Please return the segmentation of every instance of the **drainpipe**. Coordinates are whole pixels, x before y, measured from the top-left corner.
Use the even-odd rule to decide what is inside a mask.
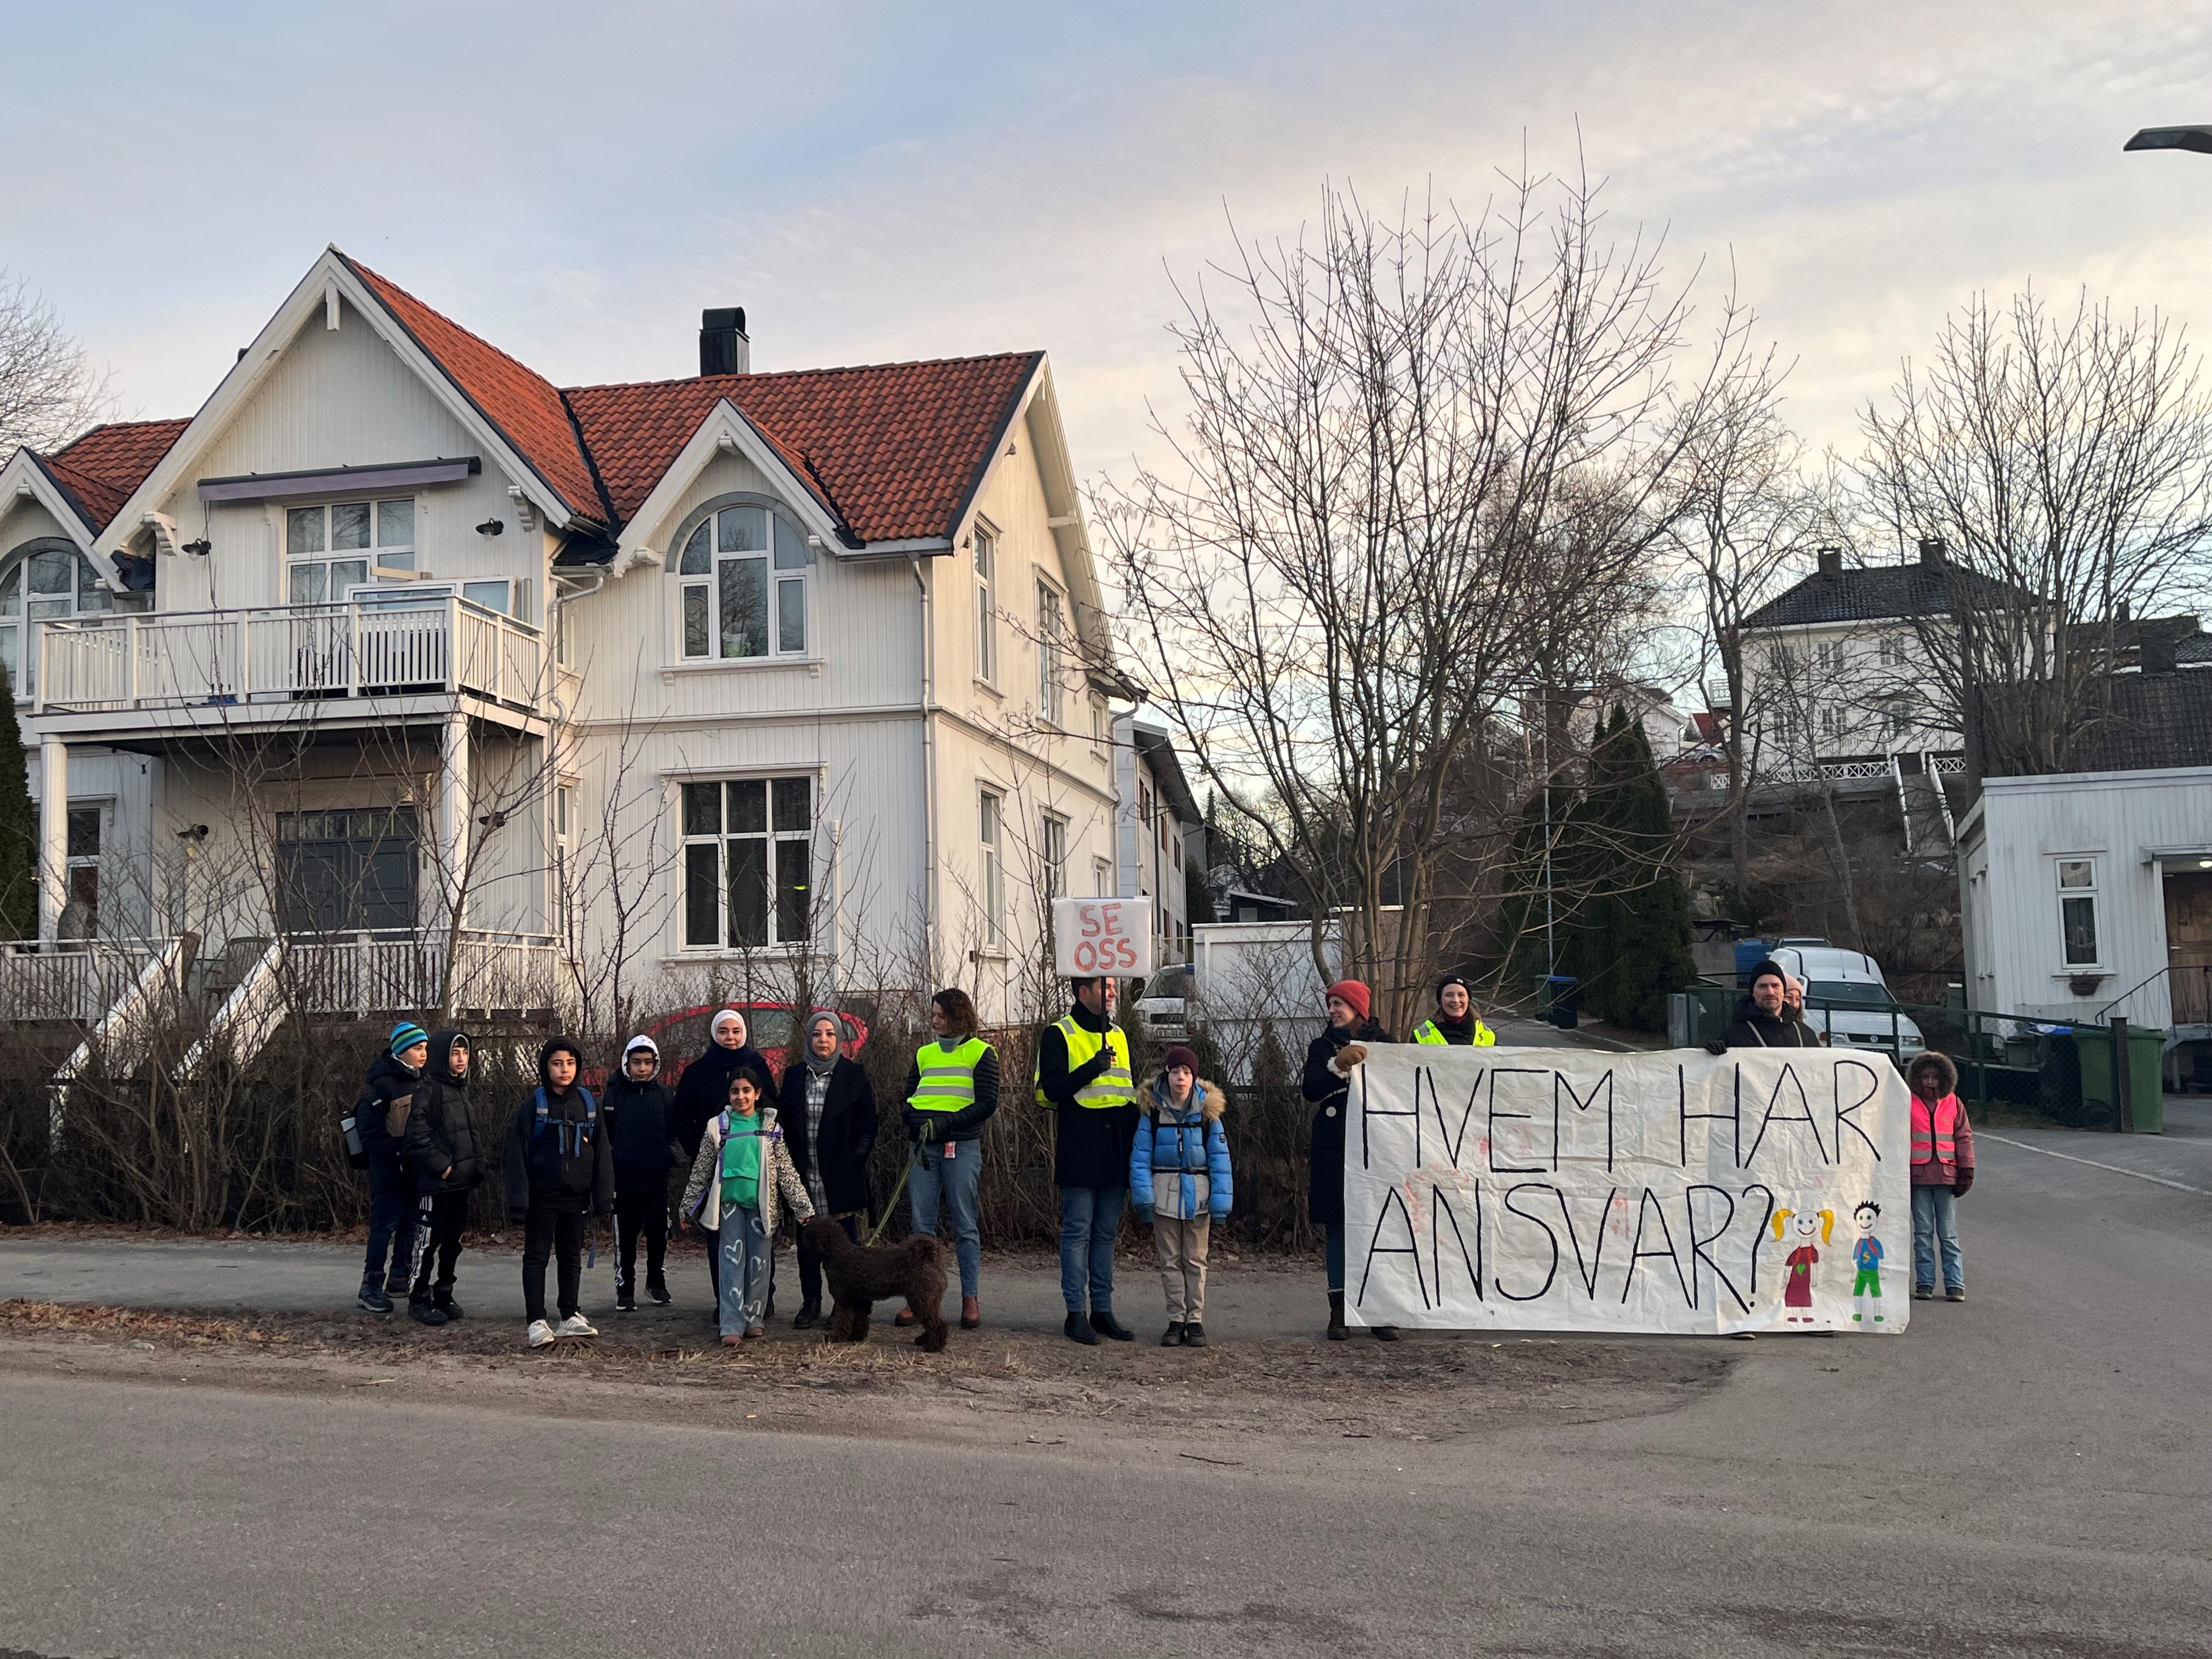
[[[920,599],[921,635],[921,681],[919,708],[921,713],[924,800],[924,948],[928,973],[933,976],[939,971],[936,954],[938,922],[936,792],[934,771],[933,697],[933,634],[930,592],[919,555],[909,556]]]

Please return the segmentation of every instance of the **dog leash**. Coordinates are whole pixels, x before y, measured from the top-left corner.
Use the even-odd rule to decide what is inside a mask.
[[[862,1248],[871,1248],[874,1246],[895,1210],[896,1200],[902,1191],[914,1168],[917,1166],[923,1152],[923,1144],[917,1141],[915,1150],[884,1208],[882,1217],[863,1243]]]

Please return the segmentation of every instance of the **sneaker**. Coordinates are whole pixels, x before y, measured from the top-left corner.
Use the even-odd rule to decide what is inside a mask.
[[[1164,1347],[1171,1347],[1180,1346],[1183,1340],[1184,1325],[1178,1322],[1170,1322],[1167,1326],[1158,1344]]]
[[[394,1310],[394,1304],[376,1280],[363,1284],[358,1296],[358,1304],[362,1310],[376,1314],[389,1315]]]
[[[556,1335],[553,1327],[546,1321],[541,1319],[528,1322],[526,1329],[526,1346],[533,1350],[550,1346],[556,1341]]]
[[[654,1303],[660,1305],[668,1305],[672,1299],[664,1279],[656,1277],[648,1280],[647,1294]]]
[[[1066,1315],[1064,1325],[1064,1334],[1067,1340],[1086,1346],[1097,1346],[1101,1339],[1085,1314],[1071,1311]]]
[[[636,1311],[636,1304],[632,1292],[625,1290],[618,1294],[616,1304],[616,1312],[620,1313],[629,1313]]]
[[[408,1310],[410,1317],[427,1327],[435,1328],[441,1327],[447,1322],[447,1315],[428,1300],[410,1300]]]
[[[562,1338],[594,1338],[599,1334],[596,1328],[587,1322],[579,1312],[565,1316],[554,1330],[554,1335]]]
[[[1190,1322],[1184,1324],[1182,1340],[1183,1346],[1203,1348],[1210,1345],[1201,1323],[1198,1322]]]
[[[1934,1297],[1934,1288],[1932,1285],[1916,1285],[1912,1293],[1914,1300],[1929,1300]]]
[[[1120,1324],[1114,1317],[1110,1310],[1093,1312],[1090,1316],[1090,1323],[1092,1329],[1101,1335],[1115,1341],[1129,1341],[1133,1340],[1133,1333]]]
[[[1966,1298],[1966,1290],[1961,1286],[1948,1288],[1945,1293],[1945,1300],[1954,1303],[1963,1303]]]

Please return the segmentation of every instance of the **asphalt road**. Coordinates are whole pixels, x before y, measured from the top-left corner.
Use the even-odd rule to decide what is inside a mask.
[[[1667,1413],[1565,1426],[1484,1430],[1432,1448],[1302,1442],[1236,1468],[1136,1458],[1096,1436],[1036,1449],[662,1426],[393,1401],[0,1375],[0,1503],[11,1523],[0,1558],[0,1651],[48,1656],[663,1654],[1390,1653],[2141,1656],[2206,1653],[2212,1595],[2212,1199],[1990,1139],[1964,1218],[1971,1301],[1923,1306],[1904,1338],[1747,1343],[1728,1383]],[[2186,1147],[2074,1135],[2062,1150],[2193,1183]]]

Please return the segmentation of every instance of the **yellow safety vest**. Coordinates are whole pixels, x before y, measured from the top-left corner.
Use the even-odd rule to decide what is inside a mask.
[[[981,1059],[991,1051],[990,1044],[973,1036],[955,1048],[946,1049],[935,1039],[923,1044],[917,1052],[916,1063],[920,1082],[907,1103],[916,1110],[955,1112],[975,1104],[975,1073]]]
[[[1094,1032],[1077,1023],[1071,1014],[1055,1023],[1065,1039],[1068,1066],[1072,1070],[1089,1062],[1103,1048],[1110,1046],[1114,1060],[1105,1071],[1077,1091],[1077,1103],[1085,1108],[1104,1109],[1133,1103],[1135,1097],[1127,1036],[1119,1027],[1111,1027],[1103,1034]],[[1033,1063],[1033,1087],[1037,1104],[1049,1108],[1054,1105],[1041,1086],[1041,1054]]]
[[[1415,1042],[1419,1044],[1449,1046],[1448,1040],[1432,1019],[1425,1022],[1415,1032]],[[1494,1046],[1495,1035],[1478,1017],[1474,1017],[1471,1046]]]

